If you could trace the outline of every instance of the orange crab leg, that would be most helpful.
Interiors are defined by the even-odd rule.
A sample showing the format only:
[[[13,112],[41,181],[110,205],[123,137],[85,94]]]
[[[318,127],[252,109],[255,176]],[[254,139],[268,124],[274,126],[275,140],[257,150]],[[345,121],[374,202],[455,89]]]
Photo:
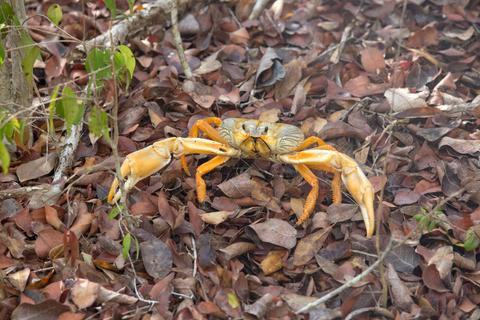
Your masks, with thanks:
[[[332,188],[332,203],[341,203],[342,199],[341,186],[341,177],[340,172],[327,165],[319,165],[315,166],[309,166],[314,169],[328,172],[333,173]],[[325,150],[338,151],[334,147],[328,144],[320,138],[315,136],[310,136],[303,141],[296,149],[296,151],[301,151],[307,148],[316,143],[318,147],[314,149],[321,149]]]
[[[217,117],[207,117],[209,118],[198,119],[194,124],[190,130],[189,137],[194,138],[199,136],[200,129],[205,135],[207,137],[212,140],[223,143],[226,143],[224,139],[220,135],[216,129],[212,127],[211,123],[219,127],[223,121]],[[182,167],[187,175],[190,176],[190,172],[188,166],[185,155],[180,157]]]
[[[301,151],[307,148],[316,143],[318,146],[324,148],[322,149],[336,151],[336,149],[332,146],[326,143],[325,141],[318,137],[314,136],[310,136],[305,139],[301,144],[297,146],[296,151]]]
[[[196,171],[196,182],[197,198],[199,202],[204,202],[206,199],[206,184],[202,176],[212,171],[212,170],[228,161],[231,157],[221,156],[216,156],[207,162],[198,167]]]
[[[311,186],[312,188],[309,193],[306,199],[302,215],[298,218],[297,225],[301,224],[308,219],[314,210],[318,196],[319,186],[318,180],[314,173],[304,164],[295,164],[294,167]]]
[[[374,209],[373,205],[374,195],[373,187],[370,182],[354,160],[345,154],[336,151],[324,150],[320,148],[316,148],[298,152],[293,154],[279,155],[278,157],[280,161],[294,165],[303,164],[309,167],[322,169],[327,171],[331,168],[341,173],[341,179],[349,192],[358,204],[360,208],[367,232],[367,237],[371,237],[374,231],[375,225]]]

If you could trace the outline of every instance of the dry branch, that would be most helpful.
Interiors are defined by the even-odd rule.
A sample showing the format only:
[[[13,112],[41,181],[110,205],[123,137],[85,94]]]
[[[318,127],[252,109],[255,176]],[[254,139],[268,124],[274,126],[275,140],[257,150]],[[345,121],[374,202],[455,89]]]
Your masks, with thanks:
[[[110,38],[109,32],[105,33],[85,42],[77,47],[78,50],[89,52],[92,48],[99,46],[102,47],[108,47],[112,45],[111,39],[112,38],[113,40],[113,44],[124,43],[128,36],[129,36],[148,26],[160,24],[169,19],[169,14],[172,7],[172,0],[158,0],[152,3],[144,5],[144,9],[137,12],[133,15],[124,19],[112,27],[111,30],[111,38]],[[178,12],[181,13],[191,4],[197,3],[197,1],[187,0],[177,0],[177,6]]]

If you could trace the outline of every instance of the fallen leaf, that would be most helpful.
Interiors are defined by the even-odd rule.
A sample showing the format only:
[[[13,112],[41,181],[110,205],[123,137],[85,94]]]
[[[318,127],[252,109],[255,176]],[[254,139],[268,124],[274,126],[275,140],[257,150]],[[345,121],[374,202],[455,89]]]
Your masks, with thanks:
[[[327,209],[327,212],[328,220],[333,224],[337,223],[351,220],[358,210],[358,205],[341,203],[339,204],[334,204],[330,205]]]
[[[35,242],[35,252],[38,257],[43,258],[47,257],[51,249],[63,243],[63,233],[52,229],[44,229],[38,233],[38,236]]]
[[[80,309],[86,309],[94,304],[98,297],[100,286],[99,284],[89,280],[85,279],[77,279],[70,290],[70,296],[73,302]]]
[[[371,82],[369,78],[365,75],[360,75],[347,81],[344,85],[344,89],[351,93],[354,96],[358,97],[362,97],[379,94],[384,93],[386,88],[387,88],[387,84],[383,83],[375,83]]]
[[[441,279],[445,279],[451,275],[454,257],[453,248],[452,246],[443,246],[437,249],[436,248],[434,255],[428,260],[428,265],[435,265],[439,275]]]
[[[372,73],[376,73],[383,70],[385,66],[384,54],[378,49],[374,47],[367,47],[360,52],[362,65],[367,72]]]
[[[203,222],[210,224],[217,225],[227,220],[227,219],[235,214],[235,211],[218,211],[216,212],[211,212],[199,214],[200,217]]]
[[[407,287],[404,283],[399,277],[392,264],[388,264],[386,275],[388,282],[392,298],[395,305],[399,307],[403,310],[408,312],[413,303],[413,299],[411,297],[410,292]]]
[[[421,29],[413,33],[409,38],[407,42],[407,46],[415,48],[422,48],[438,44],[439,36],[438,32],[435,27],[428,26],[423,29]]]
[[[276,99],[279,100],[287,97],[290,95],[301,79],[302,75],[302,63],[299,59],[294,59],[285,65],[285,77],[279,81],[275,84],[274,93]]]
[[[390,88],[385,91],[384,95],[391,107],[394,112],[399,112],[414,108],[420,108],[428,106],[427,105],[425,100],[429,94],[423,91],[418,93],[412,93],[406,88]]]
[[[281,62],[280,58],[276,55],[275,49],[268,47],[263,56],[258,67],[255,79],[256,88],[264,88],[273,85],[285,77],[286,72]]]
[[[21,292],[23,292],[27,283],[28,279],[30,275],[30,268],[26,268],[10,274],[7,277],[8,280],[13,287]]]
[[[433,264],[431,265],[430,265],[424,269],[422,275],[422,279],[427,287],[438,292],[446,292],[451,291],[446,288],[441,279],[438,271],[435,265]]]
[[[269,306],[276,298],[275,296],[269,293],[266,293],[266,294],[262,296],[258,299],[252,304],[250,304],[244,305],[244,311],[249,314],[254,316],[259,319],[263,319],[266,313],[269,308]]]
[[[315,255],[322,246],[324,242],[328,236],[331,229],[329,228],[325,230],[319,230],[313,233],[306,236],[299,241],[295,249],[293,257],[293,264],[296,266],[301,266],[307,264]]]
[[[448,146],[452,148],[459,153],[464,154],[473,154],[479,152],[480,152],[480,140],[470,140],[458,139],[447,137],[443,137],[439,144],[439,148],[446,146]]]
[[[251,191],[256,185],[256,181],[252,180],[250,175],[247,171],[243,173],[223,182],[218,185],[218,188],[227,196],[231,198],[239,198],[251,195]]]
[[[54,169],[56,164],[57,158],[57,153],[50,153],[49,155],[29,162],[23,163],[17,167],[16,172],[18,178],[20,182],[22,182],[38,178],[48,174]]]
[[[284,257],[287,252],[286,250],[271,250],[267,255],[260,263],[260,267],[265,275],[268,275],[273,273],[279,270],[283,267],[283,261]]]
[[[224,253],[225,256],[224,256],[226,260],[230,260],[233,258],[256,249],[256,245],[252,243],[248,242],[236,242],[226,247],[219,250],[220,252]]]
[[[407,245],[401,245],[396,247],[386,256],[385,261],[391,264],[397,272],[412,273],[415,268],[419,265],[420,261],[420,257],[418,256],[413,248]]]
[[[68,306],[54,300],[48,299],[38,304],[22,303],[17,307],[16,307],[11,316],[11,320],[49,320],[56,319],[64,312],[70,311],[70,308]]]
[[[395,194],[394,203],[397,205],[407,205],[417,203],[421,195],[418,193],[414,191],[408,190],[400,190]]]
[[[274,219],[269,219],[262,223],[255,224],[249,226],[254,230],[258,236],[262,241],[270,243],[283,247],[287,249],[292,249],[296,244],[296,240],[297,230],[287,222],[282,220],[273,218]]]
[[[173,260],[172,253],[167,245],[162,241],[158,239],[151,240],[140,243],[140,249],[143,263],[148,274],[155,279],[159,279],[164,278],[168,274],[169,274],[172,268]]]

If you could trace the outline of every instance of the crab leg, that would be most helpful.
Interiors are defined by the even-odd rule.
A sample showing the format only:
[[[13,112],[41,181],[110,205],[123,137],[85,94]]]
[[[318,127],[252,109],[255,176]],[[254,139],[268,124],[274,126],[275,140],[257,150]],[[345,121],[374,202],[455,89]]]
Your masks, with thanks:
[[[341,173],[341,179],[349,192],[358,204],[360,208],[367,232],[367,237],[372,237],[374,230],[374,221],[375,221],[373,204],[374,194],[372,185],[354,160],[346,155],[337,151],[327,150],[319,148],[315,148],[298,152],[293,154],[279,155],[278,158],[280,161],[294,165],[302,164],[313,168],[328,169],[332,168]]]
[[[223,164],[228,161],[231,157],[223,156],[217,156],[199,166],[196,171],[196,184],[197,198],[199,202],[204,202],[206,199],[206,185],[204,180],[202,176],[208,173],[217,167]]]
[[[155,142],[150,146],[127,155],[122,165],[120,174],[122,178],[127,178],[125,182],[125,191],[127,192],[133,188],[137,182],[159,171],[170,163],[172,156],[176,158],[190,154],[211,154],[221,156],[226,158],[239,156],[239,151],[232,148],[225,144],[219,142],[198,138],[169,138]],[[118,189],[119,183],[116,177],[112,184],[107,198],[108,202],[112,204],[118,201],[121,197],[121,193]]]
[[[220,126],[222,122],[221,118],[215,117],[210,117],[197,120],[192,127],[189,132],[189,138],[195,138],[199,136],[199,132],[200,130],[204,133],[206,137],[212,140],[222,143],[226,143],[224,139],[219,134],[217,130],[213,128],[211,124],[215,124],[216,126]],[[188,166],[185,155],[180,157],[181,161],[182,167],[187,175],[190,176],[190,172]]]
[[[317,166],[310,165],[310,167],[314,169],[328,172],[334,175],[332,182],[332,203],[341,203],[342,199],[341,188],[341,176],[339,171],[327,165],[315,165]],[[310,136],[303,141],[296,149],[296,151],[301,151],[309,147],[314,144],[316,144],[319,146],[315,149],[321,149],[325,150],[338,151],[334,147],[328,144],[320,138],[315,136]],[[309,213],[305,219],[308,219]],[[312,213],[314,208],[312,208]]]
[[[319,186],[318,180],[314,173],[307,166],[303,164],[293,164],[294,167],[311,186],[312,188],[309,193],[306,199],[304,207],[303,214],[298,218],[297,225],[301,224],[306,221],[313,211],[315,207],[318,196]]]

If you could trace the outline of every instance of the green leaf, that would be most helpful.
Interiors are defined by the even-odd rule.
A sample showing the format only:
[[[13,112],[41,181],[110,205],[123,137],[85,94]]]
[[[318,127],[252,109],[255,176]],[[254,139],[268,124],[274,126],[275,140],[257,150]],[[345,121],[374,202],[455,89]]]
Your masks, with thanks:
[[[22,69],[29,84],[32,85],[33,83],[33,67],[34,63],[39,56],[40,54],[40,50],[36,45],[28,47],[25,51],[25,55],[23,59],[22,60]]]
[[[118,50],[115,54],[116,59],[118,57],[121,62],[122,66],[125,67],[131,80],[133,77],[134,72],[136,63],[135,58],[130,48],[124,45],[120,45],[117,49]]]
[[[114,220],[119,214],[123,209],[123,205],[120,205],[113,207],[111,211],[109,212],[108,217],[110,220]]]
[[[2,141],[2,137],[0,135],[0,159],[1,163],[2,171],[4,175],[8,174],[8,170],[10,163],[10,155],[6,147],[3,143]]]
[[[135,243],[136,259],[137,260],[139,259],[140,251],[139,242],[137,238],[135,237],[134,236]]]
[[[53,119],[54,114],[56,110],[56,106],[57,98],[60,86],[58,84],[53,90],[50,100],[49,107],[48,106],[49,116],[49,130],[55,131]],[[62,111],[63,113],[63,108]]]
[[[6,1],[2,1],[2,3],[0,5],[0,23],[7,25],[11,25],[13,20],[15,16],[12,6],[7,2]]]
[[[52,4],[48,9],[47,11],[47,15],[52,22],[57,26],[62,19],[63,14],[60,5],[56,4]]]
[[[235,293],[234,292],[230,292],[228,293],[227,294],[227,299],[228,303],[231,307],[235,309],[236,308],[240,307],[240,303]]]
[[[2,43],[0,43],[0,66],[3,65],[4,61],[5,61],[5,57],[6,53],[4,47]]]
[[[108,114],[104,111],[98,107],[94,106],[96,107],[93,107],[90,114],[88,123],[90,132],[95,136],[100,138],[103,134],[108,141],[109,139],[108,116]]]
[[[111,20],[115,20],[116,16],[116,4],[115,0],[104,0],[105,5],[110,12],[111,14]]]
[[[2,129],[3,132],[5,137],[10,141],[12,141],[14,133],[16,132],[19,133],[22,126],[22,125],[21,121],[16,118],[14,118],[7,122]]]
[[[129,253],[131,246],[131,242],[132,238],[130,233],[127,233],[123,239],[122,244],[122,253],[124,258],[127,259],[129,255]]]
[[[71,127],[79,123],[83,119],[83,115],[85,110],[84,104],[80,104],[74,91],[74,90],[69,87],[64,87],[62,94],[61,103],[63,108],[64,118],[67,127],[67,131],[70,131]]]
[[[464,249],[467,251],[472,251],[476,249],[480,244],[480,240],[472,229],[469,229],[466,234],[466,236],[464,244]]]
[[[88,73],[91,73],[90,81],[95,81],[96,88],[102,86],[104,80],[112,78],[112,73],[111,68],[107,67],[111,65],[109,52],[106,50],[102,50],[95,48],[88,53],[85,64],[85,67]]]

